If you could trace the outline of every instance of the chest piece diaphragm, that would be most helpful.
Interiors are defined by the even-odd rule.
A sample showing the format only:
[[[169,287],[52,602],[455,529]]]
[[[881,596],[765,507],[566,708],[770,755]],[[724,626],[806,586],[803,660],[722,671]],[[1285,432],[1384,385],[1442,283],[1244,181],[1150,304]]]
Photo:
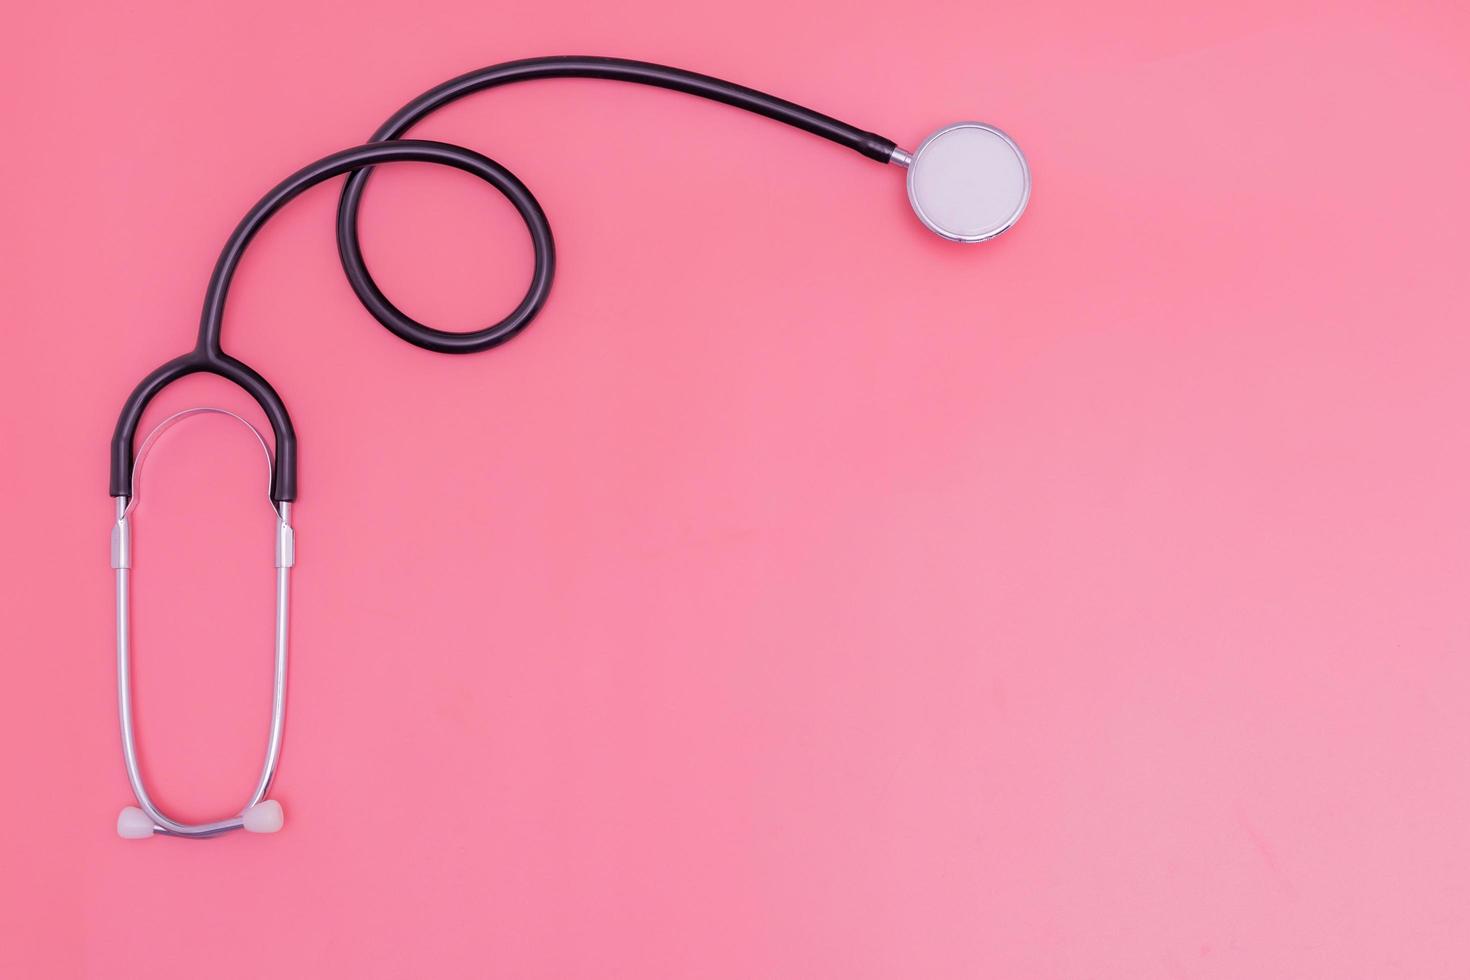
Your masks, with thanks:
[[[908,197],[915,213],[925,226],[947,240],[966,243],[982,242],[994,238],[1014,225],[1025,209],[1030,195],[1030,174],[1025,158],[1016,143],[1001,130],[981,122],[959,122],[938,130],[923,141],[909,160],[907,178]]]

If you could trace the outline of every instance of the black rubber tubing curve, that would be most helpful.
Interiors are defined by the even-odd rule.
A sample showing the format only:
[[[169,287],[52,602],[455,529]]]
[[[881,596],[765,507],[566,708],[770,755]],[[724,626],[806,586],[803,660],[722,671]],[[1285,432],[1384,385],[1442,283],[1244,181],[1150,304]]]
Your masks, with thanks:
[[[810,132],[883,163],[890,163],[896,143],[809,109],[744,86],[685,70],[632,60],[589,56],[554,56],[501,63],[454,78],[412,100],[380,127],[368,144],[336,152],[301,169],[273,188],[245,215],[228,240],[209,280],[195,349],[156,368],[140,382],[124,404],[111,443],[110,496],[130,496],[135,434],[147,405],[165,387],[190,373],[212,373],[236,384],[253,397],[265,413],[274,433],[275,457],[270,494],[274,502],[294,501],[297,493],[297,440],[290,417],[279,395],[258,372],[221,349],[221,327],[228,290],[241,257],[256,233],[278,210],[309,187],[342,174],[349,174],[338,209],[337,240],[344,271],[357,297],[380,323],[404,340],[431,351],[459,354],[483,351],[510,340],[536,316],[549,294],[555,266],[554,242],[548,220],[531,191],[507,168],[472,150],[450,144],[402,138],[409,128],[434,111],[471,93],[515,82],[549,78],[596,78],[644,84],[688,93],[744,109]],[[357,224],[363,189],[373,166],[397,162],[426,162],[455,167],[489,182],[515,206],[530,232],[535,257],[531,281],[524,298],[508,316],[481,330],[462,333],[439,330],[414,321],[390,302],[372,278],[362,257]]]

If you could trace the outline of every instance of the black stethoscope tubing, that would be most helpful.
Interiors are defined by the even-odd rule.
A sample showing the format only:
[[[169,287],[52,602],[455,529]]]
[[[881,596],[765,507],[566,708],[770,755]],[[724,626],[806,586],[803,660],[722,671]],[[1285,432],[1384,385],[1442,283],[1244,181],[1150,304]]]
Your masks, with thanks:
[[[896,143],[804,107],[731,82],[680,69],[626,59],[585,56],[554,56],[503,63],[458,76],[413,99],[382,125],[367,144],[336,152],[297,171],[268,192],[241,220],[224,247],[208,284],[195,349],[156,368],[139,383],[123,406],[111,443],[110,496],[127,498],[131,488],[134,439],[143,414],[151,400],[170,383],[193,373],[212,373],[241,387],[261,406],[274,432],[275,458],[270,496],[275,503],[295,500],[297,492],[297,442],[291,419],[279,395],[256,370],[222,350],[221,325],[229,287],[244,251],[267,220],[301,192],[325,180],[349,173],[339,205],[337,231],[339,252],[347,278],[362,304],[391,332],[410,343],[437,352],[461,354],[486,350],[509,340],[534,319],[549,295],[555,264],[554,242],[548,220],[532,192],[508,169],[473,150],[446,143],[401,138],[413,125],[442,106],[475,92],[515,82],[549,78],[597,78],[645,84],[700,96],[763,115],[838,143],[884,164],[892,161]],[[464,333],[442,331],[417,322],[397,308],[376,285],[363,260],[357,225],[363,190],[374,165],[398,162],[426,162],[454,167],[487,181],[510,201],[527,225],[535,254],[531,281],[523,299],[506,317],[482,329]]]

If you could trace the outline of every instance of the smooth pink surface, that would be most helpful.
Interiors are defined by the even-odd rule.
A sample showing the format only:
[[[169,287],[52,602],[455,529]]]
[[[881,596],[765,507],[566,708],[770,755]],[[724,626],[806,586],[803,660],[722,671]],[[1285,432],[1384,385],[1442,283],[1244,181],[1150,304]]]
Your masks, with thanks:
[[[1461,4],[916,4],[332,2],[27,4],[7,12],[3,57],[3,503],[0,866],[0,975],[129,977],[1436,978],[1470,974],[1470,383],[1466,257],[1470,21]],[[263,191],[298,165],[356,141],[419,90],[483,63],[560,51],[615,54],[691,66],[804,102],[912,145],[943,122],[978,117],[1011,131],[1031,158],[1036,193],[1018,228],[986,247],[933,239],[909,215],[900,173],[768,121],[670,93],[588,81],[524,85],[459,103],[416,131],[478,148],[513,168],[543,200],[559,240],[560,274],[545,314],[508,348],[468,359],[429,355],[381,331],[351,297],[333,248],[336,185],[309,193],[268,226],[242,267],[224,344],[263,371],[287,399],[301,437],[300,543],[281,835],[200,842],[117,840],[112,822],[129,797],[116,736],[106,462],[115,413],[143,373],[190,346],[206,276],[231,226]],[[254,777],[267,712],[271,591],[269,520],[258,453],[222,420],[181,427],[152,460],[137,542],[139,705],[146,761],[164,804],[194,819],[232,811]],[[515,302],[531,263],[515,213],[471,177],[402,166],[375,178],[364,222],[369,257],[391,297],[437,326],[472,328]],[[223,385],[195,381],[170,390],[149,417],[200,402],[246,404]]]

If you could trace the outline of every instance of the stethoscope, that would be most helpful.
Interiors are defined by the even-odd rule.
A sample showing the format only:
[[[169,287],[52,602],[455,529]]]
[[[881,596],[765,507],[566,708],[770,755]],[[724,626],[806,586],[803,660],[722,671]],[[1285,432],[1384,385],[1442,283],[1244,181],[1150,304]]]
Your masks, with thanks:
[[[227,242],[209,280],[195,349],[163,364],[144,378],[125,402],[112,438],[110,492],[116,506],[111,565],[115,569],[119,714],[126,772],[138,805],[125,807],[118,817],[118,833],[127,839],[163,835],[201,838],[239,829],[270,834],[284,824],[280,803],[266,798],[279,763],[284,726],[290,573],[296,558],[291,506],[297,495],[297,444],[292,421],[279,395],[258,372],[222,349],[221,323],[229,287],[244,251],[267,220],[292,199],[315,184],[344,174],[348,176],[339,207],[336,236],[344,270],[356,295],[378,321],[402,339],[429,350],[458,355],[486,350],[509,340],[530,323],[547,300],[556,258],[550,226],[533,193],[508,169],[475,151],[447,143],[401,138],[412,126],[442,106],[481,90],[527,80],[570,77],[611,79],[672,89],[735,106],[813,133],[881,163],[907,168],[907,196],[918,219],[933,232],[954,242],[988,241],[1016,224],[1031,193],[1029,171],[1019,147],[1001,130],[979,122],[960,122],[935,131],[910,154],[892,141],[795,104],[740,85],[680,69],[631,60],[583,56],[559,56],[508,62],[465,74],[429,90],[400,109],[363,145],[333,153],[297,171],[266,194],[243,218]],[[158,439],[177,423],[206,413],[227,417],[249,428],[265,454],[269,471],[269,496],[275,516],[276,611],[273,693],[266,754],[253,791],[241,811],[225,819],[193,824],[171,819],[152,800],[142,776],[132,711],[129,594],[133,547],[130,514],[137,503],[143,464]],[[535,255],[530,285],[516,309],[498,322],[474,332],[458,333],[429,328],[403,313],[380,290],[363,261],[357,226],[363,191],[373,166],[401,162],[428,162],[457,168],[487,181],[512,203],[528,227]],[[258,429],[236,414],[215,408],[194,408],[170,416],[153,429],[134,453],[135,436],[147,405],[169,384],[193,373],[211,373],[242,387],[262,408],[274,435],[274,454]]]

